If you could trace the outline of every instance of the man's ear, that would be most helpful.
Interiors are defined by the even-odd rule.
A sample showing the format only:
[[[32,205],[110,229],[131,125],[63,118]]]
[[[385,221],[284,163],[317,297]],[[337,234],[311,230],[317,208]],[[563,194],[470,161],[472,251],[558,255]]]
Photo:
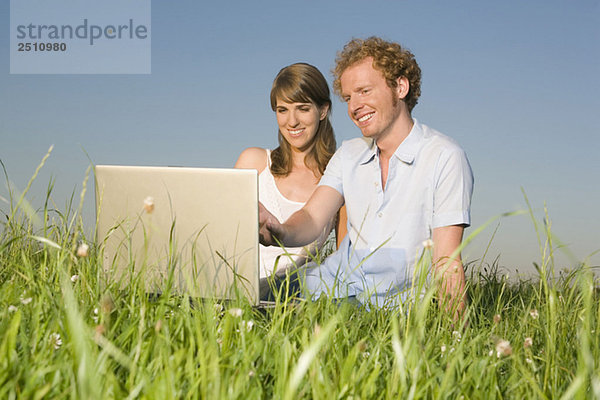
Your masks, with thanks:
[[[410,89],[410,83],[409,81],[406,77],[402,76],[398,78],[397,79],[396,93],[397,95],[399,100],[404,100],[406,96],[407,96]]]
[[[328,113],[330,107],[329,104],[324,104],[320,109],[320,118],[319,118],[321,121],[325,119]]]

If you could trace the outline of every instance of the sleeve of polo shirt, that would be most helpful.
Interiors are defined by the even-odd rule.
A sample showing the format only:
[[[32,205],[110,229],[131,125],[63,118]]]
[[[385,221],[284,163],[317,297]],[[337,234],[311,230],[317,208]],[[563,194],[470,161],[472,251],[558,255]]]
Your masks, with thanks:
[[[435,228],[454,225],[470,225],[470,206],[474,180],[471,168],[465,153],[461,148],[446,151],[440,158],[436,169],[432,227]]]
[[[324,185],[329,186],[333,188],[339,192],[343,197],[344,193],[343,189],[342,166],[342,154],[343,144],[334,154],[330,160],[320,181],[318,186]]]

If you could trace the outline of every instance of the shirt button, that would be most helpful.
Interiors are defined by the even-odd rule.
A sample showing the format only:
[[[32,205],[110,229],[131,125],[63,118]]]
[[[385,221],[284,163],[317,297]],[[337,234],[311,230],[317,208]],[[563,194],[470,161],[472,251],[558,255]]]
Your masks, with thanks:
[[[379,218],[383,217],[383,213],[381,212],[379,212],[378,215]]]

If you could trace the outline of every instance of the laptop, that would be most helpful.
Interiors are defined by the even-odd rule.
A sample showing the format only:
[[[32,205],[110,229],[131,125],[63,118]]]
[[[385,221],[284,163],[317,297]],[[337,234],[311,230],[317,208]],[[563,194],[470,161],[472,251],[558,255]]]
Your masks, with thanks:
[[[233,299],[243,294],[254,305],[259,305],[258,181],[257,170],[199,168],[122,166],[99,165],[95,167],[96,187],[97,240],[103,255],[103,268],[110,282],[117,282],[123,289],[139,278],[148,293],[163,293],[169,290],[199,298]]]

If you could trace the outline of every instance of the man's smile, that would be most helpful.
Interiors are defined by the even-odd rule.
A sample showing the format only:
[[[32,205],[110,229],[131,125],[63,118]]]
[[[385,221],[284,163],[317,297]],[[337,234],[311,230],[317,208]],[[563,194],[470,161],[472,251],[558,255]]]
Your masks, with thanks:
[[[375,112],[371,112],[371,113],[366,114],[359,118],[358,119],[359,122],[364,122],[371,119],[374,116]]]

